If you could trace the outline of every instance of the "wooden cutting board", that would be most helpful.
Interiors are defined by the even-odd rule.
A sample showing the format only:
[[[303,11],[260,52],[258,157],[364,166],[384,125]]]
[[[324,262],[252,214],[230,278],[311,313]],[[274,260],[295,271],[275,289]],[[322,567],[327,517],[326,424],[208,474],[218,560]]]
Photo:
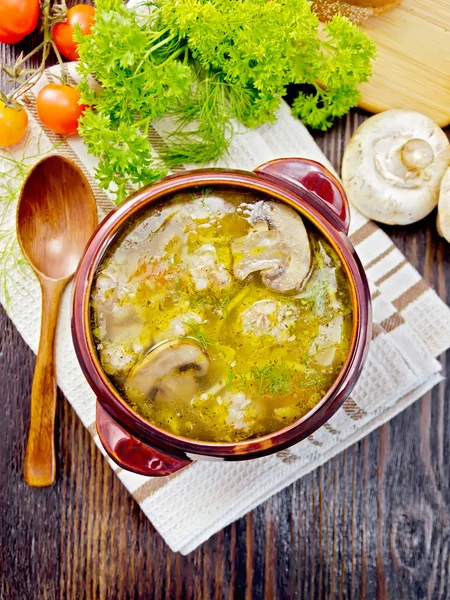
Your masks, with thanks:
[[[362,98],[360,104],[362,108],[372,112],[378,112],[392,108],[407,108],[419,111],[430,116],[442,127],[450,125],[450,0],[403,0],[399,7],[378,17],[369,18],[361,26],[376,43],[378,51],[373,67],[373,74],[369,82],[361,86]]]

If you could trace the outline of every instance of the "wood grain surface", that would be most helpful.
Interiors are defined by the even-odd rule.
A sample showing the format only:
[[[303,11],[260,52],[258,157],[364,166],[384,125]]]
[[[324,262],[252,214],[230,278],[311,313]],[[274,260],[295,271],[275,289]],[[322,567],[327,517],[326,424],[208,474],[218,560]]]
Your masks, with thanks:
[[[360,105],[364,109],[377,112],[392,108],[405,108],[425,113],[441,126],[448,126],[450,122],[450,88],[448,74],[450,70],[450,0],[401,0],[400,5],[392,10],[363,22],[361,26],[376,44],[377,53],[373,68],[373,74],[369,81],[361,86],[362,95]]]
[[[29,398],[35,358],[4,313],[0,313],[0,380],[2,404],[0,423],[0,598],[7,600],[144,599],[216,600],[227,599],[353,599],[357,598],[403,600],[450,598],[450,415],[450,386],[445,382],[383,427],[210,539],[187,557],[172,553],[115,476],[66,400],[60,394],[57,411],[57,453],[59,460],[57,483],[48,489],[30,489],[23,481],[22,468],[29,417]],[[385,228],[393,240],[445,301],[450,304],[450,246],[437,237],[434,214],[420,223],[406,228]],[[354,129],[367,115],[356,110],[327,133],[315,139],[337,167],[345,144]],[[33,36],[13,49],[14,55],[32,46]],[[444,374],[450,371],[450,353],[441,359]],[[2,56],[11,61],[11,49],[2,47]]]

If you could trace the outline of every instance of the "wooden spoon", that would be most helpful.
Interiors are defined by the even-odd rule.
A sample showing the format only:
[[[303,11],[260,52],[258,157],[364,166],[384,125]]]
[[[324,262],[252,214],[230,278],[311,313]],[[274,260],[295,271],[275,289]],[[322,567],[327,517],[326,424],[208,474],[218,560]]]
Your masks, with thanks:
[[[21,248],[40,282],[42,293],[42,309],[41,332],[31,395],[31,418],[24,464],[24,477],[27,484],[39,487],[49,486],[54,482],[56,471],[54,432],[57,392],[55,372],[55,335],[60,301],[63,290],[73,275],[87,243],[97,224],[97,210],[94,196],[87,180],[79,167],[65,157],[53,155],[45,158],[34,166],[22,188],[17,209],[17,234]]]

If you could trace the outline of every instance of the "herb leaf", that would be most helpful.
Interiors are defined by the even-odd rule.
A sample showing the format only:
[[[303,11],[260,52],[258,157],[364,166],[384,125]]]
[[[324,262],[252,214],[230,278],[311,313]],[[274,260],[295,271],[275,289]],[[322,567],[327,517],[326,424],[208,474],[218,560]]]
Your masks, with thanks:
[[[191,320],[182,323],[189,328],[188,334],[183,337],[188,339],[190,338],[194,340],[206,351],[208,347],[217,347],[212,337],[205,330],[204,332],[203,326],[207,323],[206,321],[199,323]]]
[[[302,387],[314,387],[321,384],[325,382],[325,377],[319,373],[308,367],[305,377],[299,385]]]
[[[229,365],[227,365],[226,375],[225,378],[225,382],[228,390],[231,390],[234,379],[235,378],[232,367]]]
[[[336,15],[324,28],[325,37],[319,35],[319,22],[307,0],[171,0],[148,1],[149,15],[138,15],[124,5],[123,0],[96,0],[96,20],[89,35],[83,37],[79,30],[75,35],[80,56],[78,67],[81,77],[82,101],[90,105],[81,120],[79,130],[90,152],[100,159],[96,174],[101,186],[116,193],[119,202],[129,193],[128,184],[141,185],[149,183],[167,173],[167,169],[183,163],[202,163],[215,160],[227,151],[233,131],[233,118],[252,128],[274,119],[288,84],[310,84],[314,92],[308,96],[302,91],[293,103],[293,113],[310,126],[325,129],[359,100],[357,85],[369,78],[375,46],[365,34],[346,19]],[[162,116],[172,117],[170,123],[164,125],[166,141],[155,143],[158,151],[153,150],[149,137],[151,122]],[[92,74],[99,85],[94,91],[89,85]]]
[[[285,362],[286,361],[274,361],[262,367],[258,367],[254,364],[251,370],[252,379],[258,384],[258,393],[263,394],[268,392],[272,394],[285,394],[289,391],[291,375],[289,368]]]

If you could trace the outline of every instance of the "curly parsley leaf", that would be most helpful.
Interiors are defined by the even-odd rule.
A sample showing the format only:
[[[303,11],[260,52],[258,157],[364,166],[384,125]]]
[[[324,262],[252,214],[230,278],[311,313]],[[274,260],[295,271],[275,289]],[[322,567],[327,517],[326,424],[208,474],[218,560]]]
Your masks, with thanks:
[[[335,118],[345,114],[359,99],[357,85],[368,79],[375,46],[364,33],[344,18],[335,17],[320,31],[319,21],[307,0],[157,0],[148,2],[150,10],[147,16],[138,15],[124,5],[122,0],[98,0],[96,4],[96,21],[89,36],[82,37],[80,31],[75,35],[79,45],[82,100],[91,106],[81,120],[80,132],[90,152],[99,158],[97,176],[103,188],[115,188],[119,202],[127,195],[127,183],[145,185],[166,173],[168,168],[185,163],[203,163],[215,160],[227,151],[233,131],[233,118],[250,127],[257,126],[274,119],[287,85],[291,83],[312,85],[313,94],[300,93],[293,105],[293,113],[313,128],[327,129]],[[149,141],[149,128],[153,119],[171,117],[165,145],[154,152]],[[95,90],[89,89],[92,74],[99,85]]]

